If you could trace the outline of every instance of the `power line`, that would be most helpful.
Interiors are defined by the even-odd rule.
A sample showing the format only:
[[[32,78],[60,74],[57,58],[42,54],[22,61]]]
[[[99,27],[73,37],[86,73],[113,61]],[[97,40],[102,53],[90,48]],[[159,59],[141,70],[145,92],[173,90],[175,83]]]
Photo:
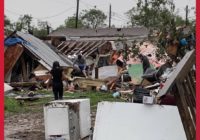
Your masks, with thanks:
[[[42,17],[38,19],[47,19],[59,16],[72,9],[76,7],[71,7],[69,8],[64,10],[54,15],[46,17]]]
[[[87,2],[80,0],[80,2],[87,6],[88,8],[88,6],[94,8],[95,6],[94,4],[94,6],[90,4],[87,3]]]
[[[64,10],[54,15],[46,17],[34,17],[30,16],[33,18],[39,20],[43,20],[55,17],[59,16],[70,10],[74,8],[75,7],[71,7],[69,8]],[[11,10],[7,9],[5,10],[16,15],[23,16],[21,15],[25,15],[17,12],[15,12]]]
[[[112,12],[113,14],[113,16],[117,17],[124,20],[127,20],[127,18],[126,18],[122,15],[116,12]]]

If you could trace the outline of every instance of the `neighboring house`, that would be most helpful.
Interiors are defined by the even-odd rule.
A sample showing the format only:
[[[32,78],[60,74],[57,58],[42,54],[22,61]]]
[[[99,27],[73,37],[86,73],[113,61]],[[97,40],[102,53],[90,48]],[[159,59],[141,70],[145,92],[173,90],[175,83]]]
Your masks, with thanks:
[[[44,74],[50,70],[54,61],[58,61],[62,67],[72,66],[72,62],[66,58],[61,55],[56,49],[56,48],[35,37],[34,36],[27,33],[18,32],[14,32],[9,36],[5,39],[4,43],[5,45],[4,50],[4,77],[6,82],[21,82],[28,81],[31,74],[32,73],[38,71],[43,71],[40,75]]]
[[[91,29],[79,29],[69,28],[61,29],[54,31],[47,36],[51,38],[52,44],[54,46],[58,46],[56,45],[60,44],[60,41],[73,40],[100,40],[115,41],[121,39],[132,40],[142,38],[147,38],[149,33],[149,31],[147,28],[143,27],[135,27],[131,28],[109,28]]]

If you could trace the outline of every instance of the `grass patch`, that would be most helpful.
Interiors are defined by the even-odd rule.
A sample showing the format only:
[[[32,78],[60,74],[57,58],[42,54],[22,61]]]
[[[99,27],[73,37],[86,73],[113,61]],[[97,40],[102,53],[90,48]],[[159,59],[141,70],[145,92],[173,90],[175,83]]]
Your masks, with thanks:
[[[12,98],[6,97],[5,96],[4,103],[4,111],[7,112],[16,112],[14,113],[19,112],[21,111],[21,106],[19,102]]]
[[[42,112],[43,110],[43,105],[53,100],[53,95],[52,91],[45,91],[45,95],[46,94],[52,95],[52,97],[46,97],[38,100],[32,101],[28,101],[20,102],[12,98],[6,97],[5,98],[5,112],[19,113],[22,112],[33,112],[31,113],[38,112]],[[108,93],[92,91],[88,91],[84,92],[68,93],[66,91],[64,94],[64,99],[78,99],[89,98],[90,100],[91,111],[95,111],[97,107],[98,102],[105,101],[111,101],[120,102],[124,101],[121,99],[117,99],[112,97],[112,93]],[[38,91],[38,93],[44,93],[44,91]]]

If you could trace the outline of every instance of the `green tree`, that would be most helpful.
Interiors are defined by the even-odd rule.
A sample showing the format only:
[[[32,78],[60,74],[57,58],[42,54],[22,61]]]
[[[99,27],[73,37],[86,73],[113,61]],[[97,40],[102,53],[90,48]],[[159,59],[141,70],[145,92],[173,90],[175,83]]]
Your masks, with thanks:
[[[104,13],[104,12],[95,8],[88,10],[83,10],[81,14],[81,18],[83,22],[83,23],[86,27],[96,29],[98,27],[99,27],[103,26],[105,21],[107,17]]]
[[[185,24],[185,20],[180,16],[179,15],[175,16],[175,22],[176,26],[181,26]]]
[[[13,24],[9,18],[5,15],[4,16],[4,26],[5,34],[8,35],[14,31]]]
[[[135,6],[126,13],[129,18],[130,22],[132,25],[133,26],[137,25],[144,26],[148,28],[158,28],[156,29],[163,27],[170,26],[173,18],[174,18],[173,11],[174,13],[175,6],[172,0],[148,0],[147,4],[145,1],[147,0],[138,0],[136,8]]]
[[[76,17],[74,16],[70,17],[68,17],[65,21],[65,26],[68,28],[75,28],[76,21]],[[78,28],[82,28],[84,26],[81,19],[79,19],[78,22]]]
[[[50,26],[49,26],[47,21],[38,21],[37,26],[38,27],[34,27],[33,32],[34,35],[38,37],[42,37],[47,36],[50,29]]]
[[[19,17],[18,21],[15,23],[15,26],[16,30],[20,31],[23,30],[27,31],[31,30],[32,26],[31,25],[32,20],[32,16],[27,14],[24,15]]]

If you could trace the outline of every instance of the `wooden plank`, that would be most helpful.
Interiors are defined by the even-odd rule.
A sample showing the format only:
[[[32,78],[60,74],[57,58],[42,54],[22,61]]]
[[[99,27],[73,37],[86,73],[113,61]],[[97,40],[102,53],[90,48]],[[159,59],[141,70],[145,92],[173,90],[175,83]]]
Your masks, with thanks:
[[[68,55],[68,54],[71,50],[76,44],[78,42],[74,41],[73,43],[69,44],[69,46],[64,52],[63,50],[63,54]]]
[[[184,109],[183,104],[180,99],[181,98],[180,95],[181,94],[177,94],[178,90],[177,86],[175,86],[177,85],[173,86],[172,90],[175,98],[176,99],[176,103],[179,111],[179,113],[181,117],[182,122],[184,127],[185,132],[188,140],[191,140],[191,135],[189,131],[187,122],[185,113]]]
[[[82,50],[81,50],[83,54],[89,50],[91,46],[92,47],[93,46],[98,42],[94,41],[91,43],[89,44],[91,45],[85,46],[86,47]]]
[[[192,82],[189,76],[188,74],[186,78],[186,79],[191,92],[191,93],[195,95],[195,92],[196,92],[194,86],[191,84],[195,82],[193,80]],[[193,96],[195,97],[197,96]]]
[[[184,78],[184,77],[190,70],[190,69],[194,63],[195,61],[195,51],[193,50],[189,52],[188,52],[178,64],[170,77],[166,82],[164,86],[161,90],[157,96],[158,98],[166,94],[171,87],[175,81],[175,80],[180,78]]]
[[[196,102],[195,97],[196,99],[195,91],[192,86],[189,76],[187,74],[186,81],[187,79],[187,84],[190,91],[190,94],[192,102],[195,108],[196,105]]]
[[[71,43],[68,43],[64,45],[59,51],[63,53],[63,52],[69,48],[69,44]]]
[[[75,78],[74,79],[73,83],[75,83],[79,85],[79,87],[85,89],[89,87],[99,87],[106,84],[107,81],[103,80],[95,79],[89,79],[77,77]]]
[[[193,122],[194,125],[196,122],[196,111],[195,107],[192,102],[189,89],[186,82],[182,83],[185,85],[183,86],[185,91],[185,95],[186,93],[185,97],[187,98],[185,98],[187,102],[187,103],[189,106],[193,120],[192,118]]]
[[[6,79],[8,75],[11,71],[21,55],[23,53],[24,49],[21,45],[15,45],[17,46],[12,46],[8,47],[4,53],[4,75],[5,79]]]
[[[192,72],[189,73],[189,78],[191,82],[192,86],[193,89],[196,90],[196,88],[193,77]],[[196,94],[196,91],[195,92]],[[196,95],[195,96],[196,98]]]
[[[59,50],[62,46],[64,46],[65,41],[64,43],[64,41],[62,42],[57,46],[55,47]]]
[[[182,83],[181,81],[177,80],[176,84],[179,92],[178,92],[180,95],[180,99],[182,103],[184,111],[179,113],[184,113],[185,115],[185,120],[187,124],[186,126],[187,128],[187,132],[188,130],[190,135],[188,137],[189,140],[194,140],[194,136],[196,131],[194,126],[193,125],[192,119],[191,118],[190,113],[188,109],[188,106],[186,100],[187,97],[185,97],[185,92],[183,88]]]
[[[64,51],[64,54],[68,54],[70,51],[70,54],[75,47],[76,49],[76,46],[80,43],[76,41],[75,42],[73,45],[72,44],[70,48]]]
[[[85,55],[90,51],[94,50],[96,48],[103,43],[101,42],[103,41],[96,41],[94,46],[92,46],[86,51],[88,52],[85,52],[84,56]]]
[[[27,87],[31,86],[36,85],[39,83],[35,81],[36,82],[16,82],[10,83],[10,86],[15,87]]]
[[[98,44],[100,45],[97,45],[93,48],[95,49],[90,49],[89,53],[88,51],[87,54],[85,54],[85,58],[86,57],[93,53],[95,50],[100,48],[106,44],[106,42],[102,43],[102,42]]]
[[[80,48],[78,49],[80,50],[75,51],[74,54],[77,54],[78,53],[84,48],[90,44],[89,40],[88,42],[84,43],[86,42],[84,42],[82,47]]]
[[[23,81],[27,81],[28,80],[27,71],[26,72],[27,68],[26,70],[26,65],[24,57],[22,56],[20,59],[21,64],[22,68],[22,73]]]
[[[84,45],[83,44],[83,42],[78,42],[78,44],[70,51],[73,53],[80,49],[80,46]]]

